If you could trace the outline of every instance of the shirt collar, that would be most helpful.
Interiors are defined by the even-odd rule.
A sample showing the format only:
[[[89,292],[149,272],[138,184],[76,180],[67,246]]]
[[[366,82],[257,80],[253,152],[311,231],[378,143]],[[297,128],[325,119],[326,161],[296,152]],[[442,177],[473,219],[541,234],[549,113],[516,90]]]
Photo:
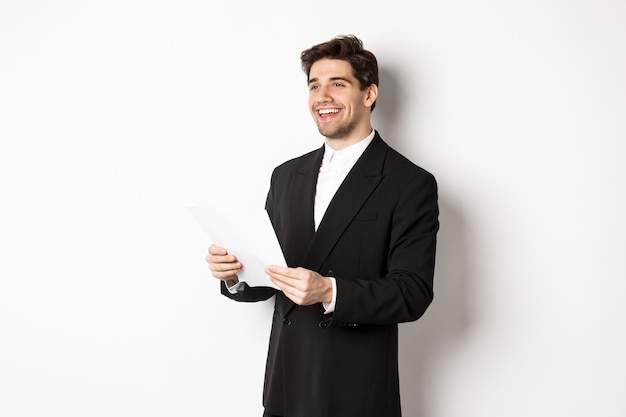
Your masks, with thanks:
[[[345,148],[340,150],[336,150],[332,149],[329,145],[325,143],[325,149],[323,158],[322,165],[325,165],[331,163],[335,157],[341,157],[341,159],[348,161],[356,161],[362,154],[373,139],[375,135],[375,131],[374,128],[369,135],[363,139]]]

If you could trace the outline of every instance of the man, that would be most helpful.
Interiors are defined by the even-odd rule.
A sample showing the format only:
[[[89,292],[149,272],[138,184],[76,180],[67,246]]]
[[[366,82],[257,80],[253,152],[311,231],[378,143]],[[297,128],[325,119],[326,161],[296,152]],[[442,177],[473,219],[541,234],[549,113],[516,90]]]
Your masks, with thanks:
[[[237,301],[260,301],[276,296],[265,378],[263,401],[266,416],[303,417],[396,417],[401,415],[398,370],[398,323],[417,320],[432,301],[436,238],[438,227],[437,187],[434,177],[390,148],[372,128],[370,118],[378,93],[378,68],[375,56],[363,48],[362,41],[348,35],[315,46],[301,53],[302,67],[307,76],[310,110],[320,132],[326,139],[323,147],[278,166],[273,172],[266,207],[289,267],[267,266],[265,272],[282,291],[248,286],[236,277],[244,266],[227,249],[212,244],[206,257],[212,274],[221,281],[222,294]]]

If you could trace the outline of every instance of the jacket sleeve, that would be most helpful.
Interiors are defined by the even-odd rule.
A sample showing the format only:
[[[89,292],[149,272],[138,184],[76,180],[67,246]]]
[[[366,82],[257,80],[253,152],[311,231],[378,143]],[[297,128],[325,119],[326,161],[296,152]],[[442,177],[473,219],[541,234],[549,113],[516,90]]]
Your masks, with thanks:
[[[436,244],[436,236],[439,226],[438,218],[437,185],[434,177],[429,173],[424,171],[409,182],[394,207],[387,242],[368,242],[372,245],[379,245],[386,253],[386,264],[384,276],[350,279],[344,279],[340,276],[336,276],[337,292],[337,300],[330,326],[353,326],[361,324],[388,324],[413,321],[421,317],[433,299],[433,284]],[[380,254],[384,259],[385,253]]]
[[[243,285],[244,289],[236,293],[231,293],[226,286],[226,285],[222,280],[221,285],[221,294],[236,301],[246,302],[250,302],[263,301],[268,299],[275,295],[276,291],[278,291],[273,288],[269,287],[252,287],[248,286],[244,281]]]

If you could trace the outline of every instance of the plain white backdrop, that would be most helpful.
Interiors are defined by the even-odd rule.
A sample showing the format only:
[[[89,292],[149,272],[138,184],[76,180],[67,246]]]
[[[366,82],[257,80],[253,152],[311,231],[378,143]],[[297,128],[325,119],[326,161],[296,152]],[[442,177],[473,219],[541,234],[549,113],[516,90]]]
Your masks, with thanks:
[[[380,60],[380,103],[374,113],[375,126],[389,143],[436,176],[440,186],[441,224],[434,304],[419,322],[400,325],[402,402],[406,417],[621,417],[626,415],[626,307],[625,222],[626,5],[619,1],[348,1],[312,4],[284,0],[216,2],[197,1],[0,1],[0,416],[260,416],[262,383],[272,303],[239,304],[222,297],[204,262],[208,238],[184,207],[195,203],[262,208],[272,168],[283,161],[322,145],[308,111],[306,83],[298,62],[300,51],[339,34],[357,34]]]

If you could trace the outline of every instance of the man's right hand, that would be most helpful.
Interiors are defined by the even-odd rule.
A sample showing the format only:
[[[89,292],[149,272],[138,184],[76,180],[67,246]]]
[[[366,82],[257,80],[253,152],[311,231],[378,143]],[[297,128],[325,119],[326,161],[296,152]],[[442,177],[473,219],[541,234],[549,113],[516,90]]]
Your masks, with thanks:
[[[208,250],[208,255],[206,256],[206,260],[213,276],[218,279],[225,281],[226,285],[229,287],[239,282],[236,274],[242,270],[243,265],[237,259],[235,255],[229,254],[225,248],[212,244]]]

